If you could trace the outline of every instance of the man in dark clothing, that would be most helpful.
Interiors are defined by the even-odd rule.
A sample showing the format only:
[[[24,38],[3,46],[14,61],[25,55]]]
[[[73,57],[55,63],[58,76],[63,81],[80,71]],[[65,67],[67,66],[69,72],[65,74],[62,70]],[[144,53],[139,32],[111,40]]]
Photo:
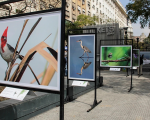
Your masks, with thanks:
[[[144,75],[142,73],[142,69],[143,63],[144,53],[141,57],[140,55],[140,66],[138,68],[138,75]]]

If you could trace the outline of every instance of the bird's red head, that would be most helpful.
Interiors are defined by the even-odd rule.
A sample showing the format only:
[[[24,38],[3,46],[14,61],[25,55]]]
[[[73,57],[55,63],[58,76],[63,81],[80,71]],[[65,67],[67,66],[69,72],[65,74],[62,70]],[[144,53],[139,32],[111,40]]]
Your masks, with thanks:
[[[3,53],[4,51],[4,46],[6,45],[7,41],[7,35],[8,27],[7,27],[4,32],[1,38],[1,46]]]

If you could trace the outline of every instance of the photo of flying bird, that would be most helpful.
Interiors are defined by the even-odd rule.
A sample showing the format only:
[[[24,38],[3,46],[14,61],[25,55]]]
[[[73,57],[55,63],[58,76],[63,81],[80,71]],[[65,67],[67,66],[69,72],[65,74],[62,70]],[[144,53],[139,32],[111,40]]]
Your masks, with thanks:
[[[86,53],[88,57],[90,56],[87,54],[92,52],[88,49],[90,48],[86,48],[88,47],[82,45],[82,41],[80,40],[76,41],[81,43],[80,44],[81,47],[84,51],[83,55],[81,57]]]
[[[13,54],[15,50],[12,46],[7,43],[7,36],[8,26],[4,31],[4,32],[1,38],[0,55],[1,53],[2,58],[6,61],[8,66],[7,67],[6,71],[7,73],[7,69],[9,68],[9,63],[13,61]],[[22,60],[24,56],[20,55],[18,55],[18,51],[16,51],[15,58],[15,59],[20,58],[18,59]]]

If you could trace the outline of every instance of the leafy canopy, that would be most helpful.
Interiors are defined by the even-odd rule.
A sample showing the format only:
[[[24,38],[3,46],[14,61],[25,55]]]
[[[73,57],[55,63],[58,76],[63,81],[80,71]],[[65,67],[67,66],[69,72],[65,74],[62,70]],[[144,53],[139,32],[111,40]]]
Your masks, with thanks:
[[[67,40],[68,39],[67,36],[68,38],[67,31],[70,29],[80,29],[87,25],[95,25],[96,23],[97,21],[98,23],[98,17],[96,16],[91,17],[83,14],[82,14],[78,16],[76,21],[74,23],[67,21],[65,24],[65,39]],[[76,34],[74,33],[78,34],[82,32],[81,31],[75,31],[72,33]]]
[[[141,28],[143,28],[149,24],[149,29],[150,27],[150,0],[130,0],[130,1],[126,6],[128,17],[131,21],[133,23],[137,23],[135,22],[139,19],[138,18],[140,19]]]
[[[76,25],[82,28],[83,26],[90,25],[94,25],[97,24],[95,23],[99,21],[98,20],[97,16],[94,16],[92,17],[82,14],[77,17],[77,21],[73,23]]]

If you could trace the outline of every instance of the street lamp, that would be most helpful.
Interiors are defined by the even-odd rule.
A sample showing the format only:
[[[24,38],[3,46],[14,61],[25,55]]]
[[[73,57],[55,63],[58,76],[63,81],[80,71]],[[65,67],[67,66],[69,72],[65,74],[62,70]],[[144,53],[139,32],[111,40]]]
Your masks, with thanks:
[[[139,39],[137,36],[136,40],[137,38],[137,48],[138,50],[138,45]]]
[[[125,32],[125,42],[126,40],[125,44],[127,45],[127,31],[128,27],[125,27],[123,28]],[[127,70],[127,76],[129,76],[128,73],[128,67]]]
[[[127,31],[128,27],[124,27],[123,29],[125,30],[125,34],[126,46],[127,44]]]

